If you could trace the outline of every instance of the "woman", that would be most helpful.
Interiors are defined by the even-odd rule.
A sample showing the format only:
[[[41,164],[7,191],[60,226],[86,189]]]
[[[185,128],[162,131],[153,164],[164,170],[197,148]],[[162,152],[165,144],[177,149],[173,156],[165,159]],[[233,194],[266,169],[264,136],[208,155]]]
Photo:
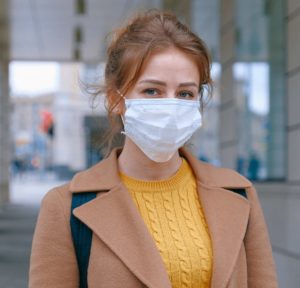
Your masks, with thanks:
[[[33,241],[30,270],[29,287],[79,287],[79,271],[70,228],[71,206],[72,196],[89,192],[97,192],[97,197],[73,210],[73,215],[88,227],[93,232],[87,275],[88,287],[149,287],[153,288],[182,287],[244,288],[264,287],[277,287],[276,277],[270,244],[264,219],[255,190],[249,181],[233,171],[203,163],[192,156],[183,145],[201,125],[200,105],[203,101],[203,90],[211,86],[209,55],[203,42],[173,15],[156,11],[152,11],[134,18],[127,26],[116,31],[108,50],[104,92],[107,98],[108,109],[111,119],[121,118],[124,125],[125,143],[123,148],[113,150],[107,158],[91,168],[76,175],[68,184],[51,190],[43,199]]]

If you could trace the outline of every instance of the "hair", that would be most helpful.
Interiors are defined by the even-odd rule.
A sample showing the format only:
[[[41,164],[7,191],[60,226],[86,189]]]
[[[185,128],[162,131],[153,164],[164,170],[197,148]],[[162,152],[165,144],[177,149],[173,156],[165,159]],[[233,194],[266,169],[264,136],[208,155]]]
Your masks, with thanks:
[[[104,138],[104,142],[107,146],[108,152],[110,151],[114,141],[115,136],[119,133],[122,128],[122,123],[119,115],[115,113],[116,106],[119,107],[123,100],[119,94],[126,95],[135,84],[148,60],[153,53],[163,51],[169,48],[176,48],[190,56],[192,56],[199,69],[200,79],[199,92],[202,111],[205,105],[212,95],[212,81],[210,73],[211,60],[205,43],[184,24],[180,22],[174,14],[157,10],[151,10],[140,14],[133,17],[125,26],[115,30],[111,34],[111,38],[107,50],[107,59],[103,85],[95,85],[87,87],[88,93],[96,96],[100,94],[104,94],[106,98],[105,104],[108,114],[110,125],[108,133]],[[205,89],[208,93],[204,93]],[[125,109],[123,104],[122,109]]]

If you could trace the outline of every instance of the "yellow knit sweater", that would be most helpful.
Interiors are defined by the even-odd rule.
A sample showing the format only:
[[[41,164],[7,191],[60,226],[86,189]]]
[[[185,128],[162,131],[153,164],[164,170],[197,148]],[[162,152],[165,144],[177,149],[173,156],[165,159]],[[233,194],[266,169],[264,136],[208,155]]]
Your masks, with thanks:
[[[173,288],[193,287],[202,288],[210,287],[210,283],[212,270],[212,252],[211,241],[204,215],[197,192],[195,178],[192,171],[187,162],[183,159],[182,165],[175,175],[166,180],[156,181],[144,181],[132,178],[121,173],[121,179],[128,189],[156,244],[166,268],[168,274]]]

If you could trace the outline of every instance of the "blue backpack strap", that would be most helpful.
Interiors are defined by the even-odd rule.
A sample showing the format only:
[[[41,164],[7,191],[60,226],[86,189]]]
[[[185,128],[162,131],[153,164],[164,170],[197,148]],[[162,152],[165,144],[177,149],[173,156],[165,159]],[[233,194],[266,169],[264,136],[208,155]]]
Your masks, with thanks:
[[[96,196],[96,192],[86,192],[82,193],[75,193],[72,195],[71,214],[70,220],[71,230],[72,236],[78,264],[80,284],[80,288],[88,288],[87,279],[87,274],[91,247],[92,237],[92,232],[89,227],[88,227],[73,215],[73,209],[80,206],[85,203],[95,198]]]

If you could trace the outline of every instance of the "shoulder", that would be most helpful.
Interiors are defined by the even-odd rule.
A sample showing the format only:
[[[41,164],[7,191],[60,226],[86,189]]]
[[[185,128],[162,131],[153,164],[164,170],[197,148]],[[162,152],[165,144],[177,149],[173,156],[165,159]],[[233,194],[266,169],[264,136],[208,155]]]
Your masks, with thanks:
[[[60,201],[67,199],[71,197],[70,186],[70,182],[67,182],[67,183],[54,187],[48,191],[45,195],[42,200],[42,202],[49,202],[61,200]]]
[[[208,163],[201,162],[200,166],[202,167],[201,172],[205,174],[204,178],[205,177],[204,181],[208,184],[214,186],[226,188],[247,188],[252,186],[252,183],[245,177],[234,170],[232,169],[222,167],[218,167]]]
[[[71,205],[72,194],[70,190],[70,182],[69,182],[62,185],[55,187],[54,187],[46,193],[41,202],[41,210],[48,211],[48,212],[57,213],[58,211],[62,211],[65,216],[69,217],[70,213]]]
[[[251,181],[239,173],[232,169],[222,167],[218,167],[208,163],[203,162],[198,160],[199,164],[194,174],[198,174],[198,180],[203,184],[212,188],[222,188],[223,192],[227,191],[243,197],[246,201],[247,199],[251,205],[259,205],[259,198],[256,189]]]
[[[252,186],[252,183],[248,179],[237,172],[231,169],[222,167],[218,167],[209,163],[204,162],[199,160],[190,153],[182,149],[181,152],[184,157],[188,162],[194,172],[195,176],[196,176],[197,180],[204,184],[214,187],[227,188],[248,188]]]

